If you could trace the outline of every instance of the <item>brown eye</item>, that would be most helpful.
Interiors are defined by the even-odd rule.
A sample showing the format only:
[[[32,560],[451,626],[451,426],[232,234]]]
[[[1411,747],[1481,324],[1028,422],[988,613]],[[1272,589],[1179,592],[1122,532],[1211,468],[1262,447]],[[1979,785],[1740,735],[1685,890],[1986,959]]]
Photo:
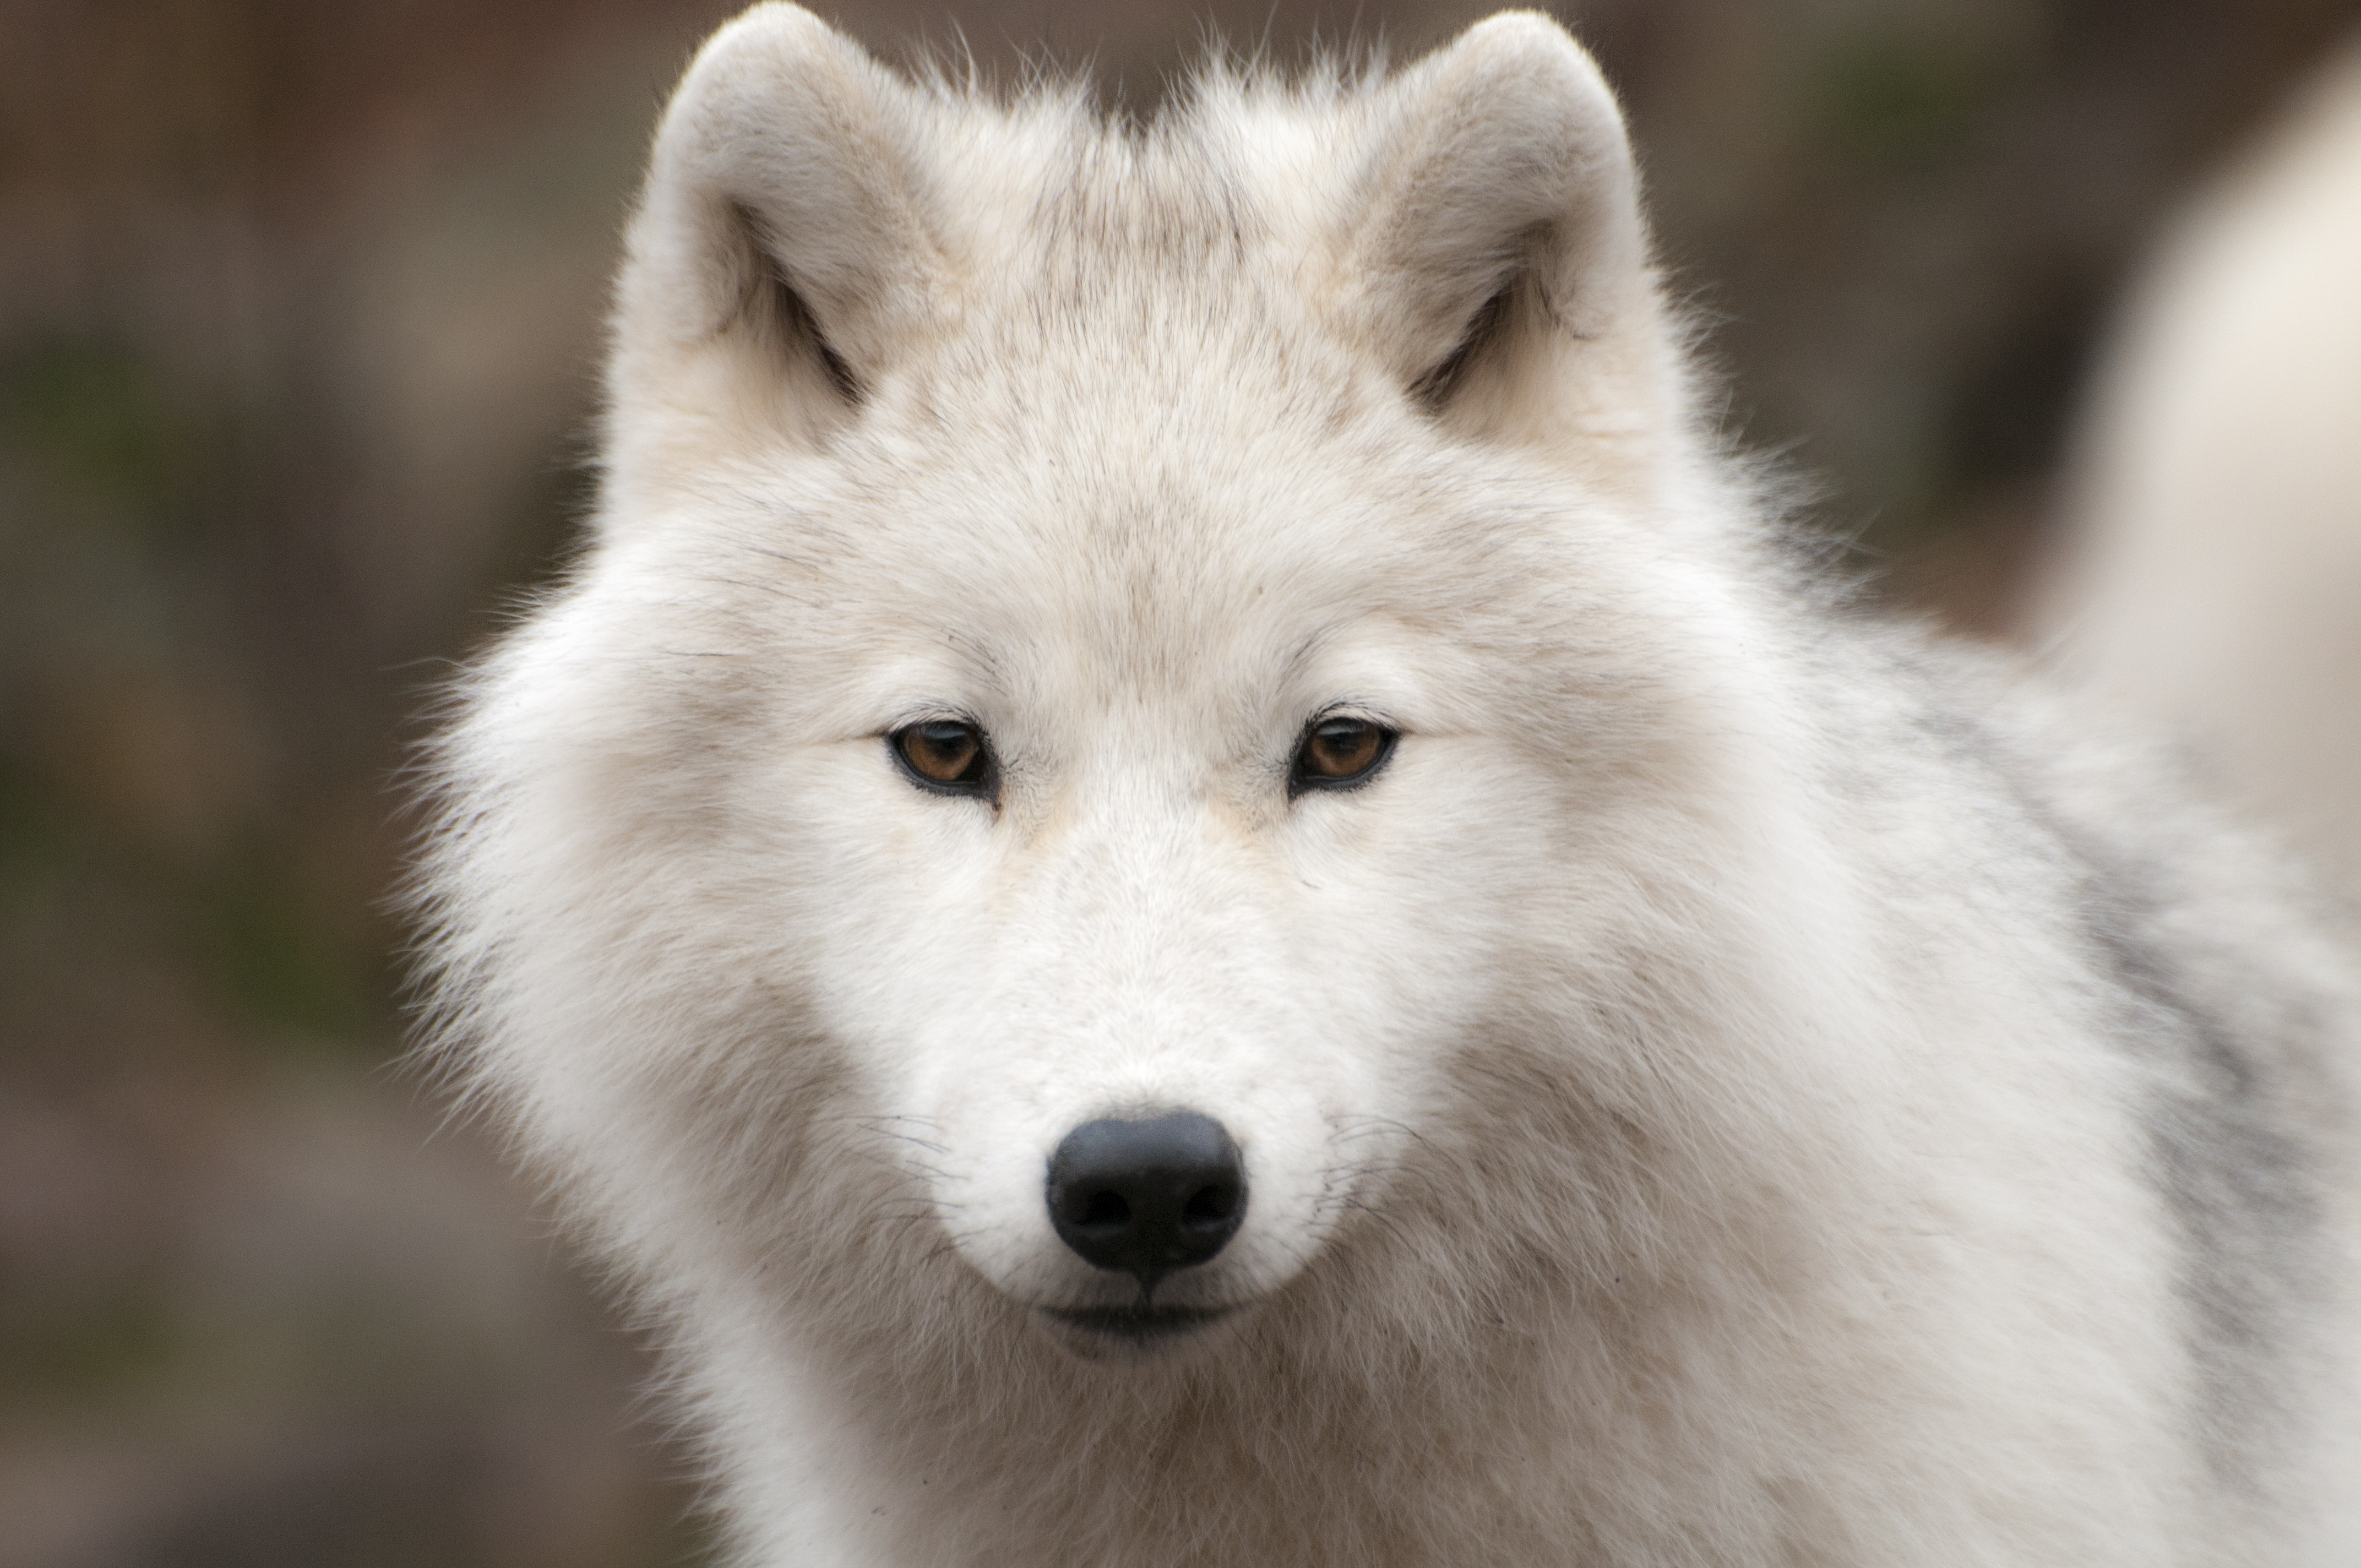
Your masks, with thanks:
[[[928,720],[905,727],[887,737],[892,751],[914,782],[933,791],[989,795],[993,791],[991,758],[983,732],[974,724],[955,720]]]
[[[1318,720],[1306,732],[1290,772],[1290,795],[1311,789],[1350,787],[1362,783],[1380,767],[1389,754],[1397,733],[1367,719],[1336,715]]]

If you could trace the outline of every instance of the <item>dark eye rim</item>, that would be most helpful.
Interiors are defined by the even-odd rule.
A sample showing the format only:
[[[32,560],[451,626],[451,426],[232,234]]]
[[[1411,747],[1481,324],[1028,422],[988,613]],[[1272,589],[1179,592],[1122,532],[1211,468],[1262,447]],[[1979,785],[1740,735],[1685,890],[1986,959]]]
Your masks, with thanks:
[[[923,717],[897,725],[884,736],[889,757],[905,780],[927,794],[962,798],[980,798],[996,804],[999,785],[999,771],[996,755],[984,727],[964,716],[938,714]],[[977,757],[959,778],[949,781],[935,780],[919,772],[910,761],[904,748],[905,738],[929,725],[951,725],[970,731],[977,745]]]
[[[1301,729],[1290,762],[1287,795],[1291,800],[1308,793],[1350,791],[1366,786],[1386,769],[1395,752],[1401,731],[1369,714],[1345,709],[1331,709],[1315,715]],[[1367,725],[1378,734],[1378,752],[1367,765],[1351,775],[1334,776],[1314,773],[1306,766],[1306,751],[1322,725],[1343,719]]]

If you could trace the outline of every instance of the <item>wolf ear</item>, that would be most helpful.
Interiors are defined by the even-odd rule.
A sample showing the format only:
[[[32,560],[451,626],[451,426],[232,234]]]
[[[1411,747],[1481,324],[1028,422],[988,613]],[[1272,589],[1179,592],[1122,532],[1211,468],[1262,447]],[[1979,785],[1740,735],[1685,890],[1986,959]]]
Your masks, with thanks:
[[[673,98],[658,132],[619,289],[615,345],[609,370],[610,451],[625,463],[647,441],[692,448],[648,457],[727,454],[763,436],[816,439],[841,419],[946,302],[945,265],[918,210],[907,156],[923,107],[915,91],[809,13],[789,4],[760,5],[720,30],[700,50]]]
[[[1350,211],[1334,307],[1346,328],[1378,354],[1412,398],[1447,420],[1480,432],[1560,425],[1568,415],[1595,437],[1631,427],[1631,393],[1660,394],[1664,388],[1612,382],[1659,382],[1664,348],[1630,143],[1612,93],[1592,59],[1555,23],[1537,13],[1503,13],[1478,24],[1397,79],[1368,145],[1359,199]]]

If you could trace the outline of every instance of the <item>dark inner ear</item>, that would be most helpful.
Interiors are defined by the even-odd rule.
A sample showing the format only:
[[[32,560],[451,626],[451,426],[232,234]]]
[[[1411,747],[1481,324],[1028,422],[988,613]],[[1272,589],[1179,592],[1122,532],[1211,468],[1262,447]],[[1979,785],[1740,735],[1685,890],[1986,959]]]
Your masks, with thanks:
[[[819,374],[845,403],[858,404],[863,391],[850,365],[827,338],[815,313],[765,239],[762,220],[742,205],[732,210],[744,254],[748,287],[741,309],[741,320],[790,364],[800,362]]]
[[[1474,313],[1459,341],[1445,356],[1414,379],[1409,389],[1413,400],[1431,411],[1439,411],[1450,402],[1472,367],[1507,332],[1523,274],[1516,271]]]
[[[848,405],[860,402],[862,390],[846,361],[827,340],[810,309],[774,260],[769,267],[772,321],[784,350],[793,353],[799,348],[817,356],[820,367],[833,389]]]
[[[1411,381],[1409,390],[1412,400],[1433,413],[1448,406],[1476,369],[1507,351],[1509,342],[1533,313],[1547,317],[1551,310],[1538,264],[1549,246],[1550,225],[1541,225],[1519,237],[1508,249],[1496,285],[1471,313],[1452,349]]]

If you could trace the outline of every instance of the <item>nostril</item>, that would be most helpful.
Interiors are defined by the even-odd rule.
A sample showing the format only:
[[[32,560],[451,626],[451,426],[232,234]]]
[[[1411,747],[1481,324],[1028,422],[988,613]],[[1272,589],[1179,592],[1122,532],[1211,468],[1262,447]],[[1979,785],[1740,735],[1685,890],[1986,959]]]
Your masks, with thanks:
[[[1239,1194],[1236,1189],[1224,1185],[1213,1185],[1202,1188],[1191,1195],[1182,1211],[1183,1221],[1194,1227],[1228,1222],[1235,1213]]]
[[[1222,1250],[1242,1224],[1246,1197],[1243,1157],[1222,1124],[1200,1113],[1182,1111],[1139,1121],[1102,1119],[1079,1125],[1061,1141],[1049,1164],[1047,1198],[1052,1225],[1068,1246],[1095,1267],[1130,1273],[1150,1292],[1165,1274],[1207,1261]]]

